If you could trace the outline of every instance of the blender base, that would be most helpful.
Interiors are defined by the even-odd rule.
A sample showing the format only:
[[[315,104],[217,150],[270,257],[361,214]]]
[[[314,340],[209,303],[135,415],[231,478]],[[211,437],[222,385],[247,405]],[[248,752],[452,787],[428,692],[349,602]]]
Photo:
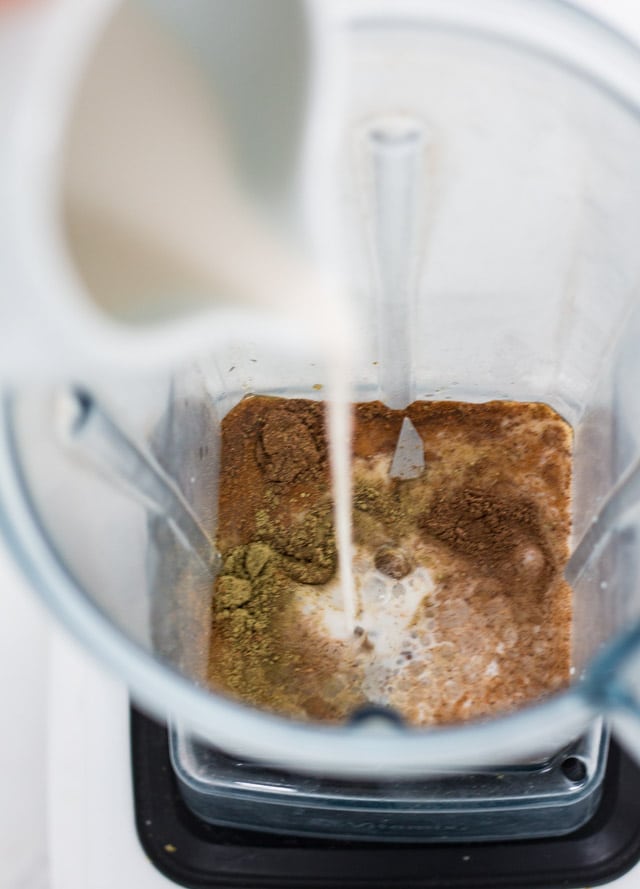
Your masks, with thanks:
[[[578,887],[605,883],[623,874],[640,859],[640,768],[612,741],[610,747],[601,800],[592,818],[575,832],[558,837],[494,842],[426,843],[381,843],[315,839],[239,830],[211,825],[195,816],[182,799],[170,761],[168,729],[131,708],[132,766],[136,821],[139,839],[149,859],[168,879],[187,887],[230,887],[264,889],[312,886],[316,889],[353,886],[440,889],[467,887]]]
[[[180,726],[171,725],[169,734],[171,763],[181,796],[194,815],[211,824],[236,829],[315,838],[375,842],[481,842],[559,836],[575,831],[592,817],[600,800],[608,750],[608,732],[601,719],[595,720],[586,732],[559,750],[539,751],[537,756],[510,765],[488,766],[465,773],[437,772],[421,779],[339,778],[298,773],[233,756],[198,740]]]

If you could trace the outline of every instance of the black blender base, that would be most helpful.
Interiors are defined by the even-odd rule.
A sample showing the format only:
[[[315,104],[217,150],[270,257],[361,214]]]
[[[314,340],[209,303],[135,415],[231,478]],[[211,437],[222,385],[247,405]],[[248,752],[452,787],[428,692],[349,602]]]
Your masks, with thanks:
[[[590,821],[579,830],[563,837],[490,843],[443,844],[344,842],[274,835],[212,826],[194,817],[181,798],[170,763],[167,728],[131,708],[132,769],[136,821],[139,839],[148,857],[165,876],[179,885],[201,889],[325,889],[356,887],[360,889],[481,889],[532,887],[583,887],[606,883],[623,874],[640,860],[640,769],[612,740],[600,806]]]

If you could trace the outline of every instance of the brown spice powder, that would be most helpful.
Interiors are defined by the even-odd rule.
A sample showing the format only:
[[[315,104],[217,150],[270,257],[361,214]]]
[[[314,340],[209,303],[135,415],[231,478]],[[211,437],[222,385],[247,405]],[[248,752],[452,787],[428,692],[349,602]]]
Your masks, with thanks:
[[[413,636],[434,639],[424,658],[400,651],[407,664],[398,676],[391,675],[385,687],[386,699],[416,725],[449,722],[500,712],[542,696],[568,681],[570,660],[571,593],[561,574],[568,555],[571,431],[565,422],[547,405],[509,402],[486,403],[418,402],[399,412],[373,402],[355,405],[353,529],[356,545],[370,554],[378,572],[403,584],[421,567],[430,571],[436,585],[415,614]],[[376,655],[368,639],[345,646],[329,639],[299,612],[301,590],[311,595],[334,577],[337,563],[332,521],[324,406],[318,402],[257,396],[245,399],[223,420],[218,544],[226,562],[215,587],[209,679],[212,686],[257,706],[301,718],[341,721],[369,697],[363,690]],[[420,479],[389,479],[388,469],[404,416],[410,416],[423,441],[426,469]]]

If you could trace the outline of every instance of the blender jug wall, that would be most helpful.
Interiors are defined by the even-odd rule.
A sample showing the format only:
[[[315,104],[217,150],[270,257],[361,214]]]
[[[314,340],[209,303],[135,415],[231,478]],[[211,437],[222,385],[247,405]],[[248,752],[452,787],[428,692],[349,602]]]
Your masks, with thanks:
[[[637,308],[640,261],[634,238],[640,203],[640,96],[630,74],[640,73],[640,59],[632,49],[591,20],[557,4],[521,3],[519,19],[504,2],[485,4],[481,16],[466,4],[352,4],[334,18],[335,36],[346,60],[342,118],[332,121],[337,133],[331,194],[336,247],[360,326],[360,354],[353,371],[354,401],[379,399],[400,408],[415,399],[544,401],[571,423],[575,433],[573,519],[574,546],[586,534],[610,492],[636,458],[640,427],[627,384],[640,373],[628,328]],[[16,389],[5,401],[0,459],[4,531],[16,554],[55,611],[120,670],[147,704],[175,714],[225,750],[289,767],[345,775],[372,772],[391,775],[511,759],[569,741],[612,701],[613,678],[596,659],[603,644],[613,658],[619,636],[638,620],[637,565],[631,540],[636,526],[624,512],[575,582],[574,654],[575,682],[569,690],[512,715],[479,724],[424,730],[312,726],[262,713],[203,689],[210,619],[211,574],[176,517],[182,508],[215,540],[220,420],[242,397],[257,393],[322,398],[328,375],[321,356],[275,346],[260,325],[247,320],[242,334],[217,331],[207,358],[137,378],[121,373],[93,384],[90,398],[62,406],[57,393]],[[106,413],[134,450],[133,463],[114,459],[111,451],[82,444],[92,410]],[[144,464],[174,493],[177,513],[169,515],[158,506],[164,495],[136,487],[136,471]],[[596,70],[579,53],[595,43],[619,64]]]

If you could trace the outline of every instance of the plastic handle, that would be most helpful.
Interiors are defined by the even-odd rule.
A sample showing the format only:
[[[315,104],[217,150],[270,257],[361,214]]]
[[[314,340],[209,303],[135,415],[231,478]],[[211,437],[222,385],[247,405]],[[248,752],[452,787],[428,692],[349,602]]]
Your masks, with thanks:
[[[60,373],[86,359],[86,342],[100,322],[82,303],[66,266],[54,222],[57,211],[56,171],[69,97],[93,37],[117,0],[59,0],[55,2],[31,4],[3,15],[0,30],[0,164],[0,328],[2,335],[0,354],[0,378],[9,382],[45,378],[55,367]]]
[[[214,347],[216,339],[242,332],[243,321],[235,304],[189,313],[178,319],[141,327],[127,326],[105,315],[89,299],[68,251],[62,234],[60,188],[63,151],[71,107],[87,61],[108,17],[118,5],[118,0],[58,0],[37,5],[3,18],[0,33],[0,211],[0,380],[7,382],[96,377],[113,370],[166,366]],[[221,16],[220,34],[232,19],[248,38],[238,42],[244,53],[268,43],[265,27],[258,27],[257,18],[263,6],[252,2],[200,4],[172,4],[187,20],[197,5],[201,17]],[[296,102],[286,103],[293,116],[289,140],[294,147],[306,122],[309,100],[306,90],[316,60],[310,33],[316,30],[312,22],[307,29],[307,2],[297,0],[298,16],[282,15],[280,25],[273,24],[272,44],[284,22],[295,22],[304,51],[299,54],[301,68],[309,67],[307,74],[291,77],[292,84],[306,84],[297,90],[297,118],[292,109]],[[238,80],[214,71],[211,76],[224,96],[246,111],[244,99],[225,94]],[[238,137],[253,147],[262,142],[244,132]],[[277,75],[276,66],[266,57],[266,74]],[[274,169],[269,171],[272,185],[283,192]],[[233,64],[242,65],[242,58],[238,55]],[[282,135],[283,127],[274,128]]]

